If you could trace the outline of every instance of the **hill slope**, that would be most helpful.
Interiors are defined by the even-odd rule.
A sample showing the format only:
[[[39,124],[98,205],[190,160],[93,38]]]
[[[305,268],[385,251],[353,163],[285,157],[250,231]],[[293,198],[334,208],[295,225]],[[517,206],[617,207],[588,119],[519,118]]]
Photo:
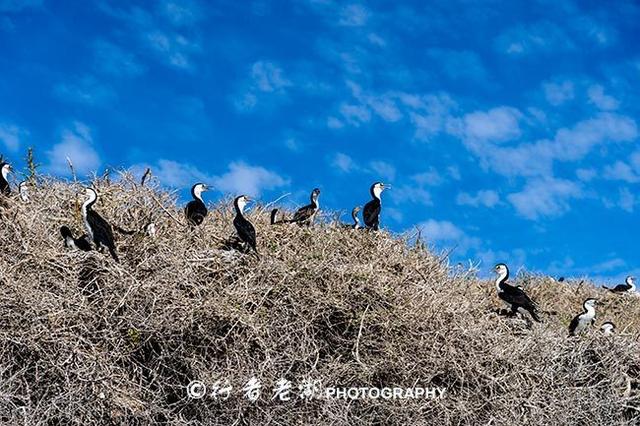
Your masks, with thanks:
[[[184,226],[181,208],[167,192],[127,183],[126,179],[118,183],[94,182],[102,197],[94,208],[114,224],[138,230],[151,218],[159,227],[156,240],[143,235],[117,236],[120,265],[105,255],[64,250],[58,230],[63,223],[82,232],[76,195],[81,185],[49,180],[32,189],[32,203],[24,204],[13,197],[1,211],[0,236],[0,421],[9,424],[233,424],[427,424],[637,424],[640,407],[639,299],[615,296],[587,284],[558,283],[545,277],[521,276],[519,282],[541,306],[545,322],[529,327],[524,320],[499,317],[494,311],[500,307],[493,284],[464,271],[447,270],[446,261],[424,249],[412,247],[388,233],[345,231],[329,224],[308,228],[268,225],[268,214],[257,208],[248,215],[257,228],[261,259],[217,249],[233,233],[231,208],[226,203],[212,209],[203,226],[193,231]],[[389,387],[437,386],[447,388],[444,398],[389,400],[301,399],[296,386],[309,380],[320,380],[322,386]],[[606,319],[614,320],[622,334],[609,338],[594,331],[582,338],[566,339],[566,327],[587,296],[599,297],[605,304],[599,310],[598,325]],[[218,379],[234,387],[228,400],[188,398],[186,384],[197,379],[211,387]],[[296,392],[290,401],[271,400],[273,388],[281,378],[291,381]],[[243,397],[241,389],[252,377],[260,380],[264,391],[256,403]]]

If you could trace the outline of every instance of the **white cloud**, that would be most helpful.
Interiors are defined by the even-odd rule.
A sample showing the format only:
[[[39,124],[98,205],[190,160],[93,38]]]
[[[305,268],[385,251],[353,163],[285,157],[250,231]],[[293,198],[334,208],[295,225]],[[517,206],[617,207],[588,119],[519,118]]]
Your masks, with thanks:
[[[541,21],[527,25],[518,25],[507,30],[500,35],[495,41],[496,50],[515,56],[521,56],[527,54],[542,52],[553,52],[570,50],[575,48],[575,44],[566,33],[564,29],[554,23],[547,21]]]
[[[411,177],[418,185],[423,186],[438,186],[444,182],[444,178],[440,174],[435,168],[431,167],[429,170],[416,174]]]
[[[386,162],[378,160],[370,161],[369,165],[373,173],[378,176],[385,181],[394,181],[396,174],[396,170],[394,166]]]
[[[480,244],[480,239],[468,236],[464,231],[449,221],[440,221],[432,219],[416,225],[421,232],[421,238],[429,243],[445,248],[457,248],[460,254],[465,254],[469,249],[478,247]]]
[[[260,166],[253,166],[241,161],[231,162],[228,166],[228,171],[221,175],[213,175],[202,171],[195,166],[187,163],[180,163],[172,160],[160,159],[155,165],[141,164],[135,165],[130,168],[134,173],[138,174],[147,167],[151,168],[153,173],[159,180],[162,185],[177,188],[191,187],[195,182],[202,182],[210,184],[215,190],[235,195],[244,194],[254,196],[258,196],[264,191],[288,185],[289,181],[276,173]]]
[[[463,192],[459,194],[456,199],[457,204],[462,205],[467,205],[475,207],[482,206],[490,208],[494,207],[498,204],[500,200],[499,196],[497,192],[492,190],[480,190],[474,195],[467,193]]]
[[[509,200],[520,215],[531,220],[536,220],[543,217],[550,217],[559,216],[570,210],[570,200],[576,198],[582,198],[582,191],[579,185],[573,182],[567,180],[552,178],[536,178],[528,182],[522,191],[508,195]]]
[[[574,98],[574,85],[572,81],[567,80],[562,82],[556,83],[549,82],[547,83],[543,83],[543,88],[547,101],[552,105],[557,106],[562,104]]]
[[[338,168],[341,172],[348,173],[358,168],[355,163],[351,157],[343,153],[336,153],[332,161],[332,165]]]
[[[611,96],[604,94],[604,88],[600,85],[593,85],[588,88],[587,94],[590,101],[593,104],[599,109],[608,111],[611,110],[615,110],[618,108],[619,104],[618,100]]]
[[[165,1],[160,2],[160,11],[175,27],[191,26],[204,18],[204,11],[199,2],[192,0],[169,1],[165,0]]]
[[[617,205],[623,210],[630,213],[633,213],[637,204],[640,204],[640,198],[636,197],[629,189],[625,187],[620,189],[619,193],[619,197]]]
[[[519,125],[519,121],[522,115],[517,109],[510,107],[503,106],[484,111],[477,111],[465,115],[462,120],[462,126],[461,130],[465,138],[473,141],[484,141],[501,142],[516,139],[522,134]]]
[[[171,32],[167,32],[157,29],[145,33],[144,38],[148,45],[157,53],[169,64],[179,69],[190,70],[194,67],[190,56],[192,53],[199,52],[200,48],[199,44],[192,41],[180,34]]]
[[[283,96],[287,94],[287,89],[293,85],[291,81],[285,77],[283,69],[274,62],[266,61],[259,61],[252,64],[249,79],[241,84],[240,92],[233,96],[233,103],[237,110],[241,112],[247,112],[255,108],[261,100],[265,99],[269,96]]]
[[[75,122],[70,126],[62,131],[61,141],[53,146],[51,150],[46,153],[48,159],[48,163],[45,168],[48,172],[53,174],[67,176],[71,174],[68,164],[68,159],[70,159],[77,174],[84,175],[91,172],[95,172],[101,163],[98,153],[93,147],[93,141],[90,128],[86,125],[80,122]]]
[[[289,181],[276,173],[259,166],[254,166],[241,162],[233,162],[229,164],[229,170],[224,174],[214,178],[213,182],[216,188],[224,192],[235,194],[246,194],[252,196],[258,196],[265,190],[269,190],[288,185]]]
[[[19,12],[25,9],[30,8],[38,8],[42,6],[44,0],[0,0],[0,12],[13,12],[11,13]]]
[[[588,182],[594,179],[598,174],[596,170],[592,169],[587,169],[584,168],[576,170],[576,175],[581,181]]]
[[[0,140],[8,150],[14,152],[19,149],[21,144],[21,140],[30,134],[26,129],[20,127],[13,124],[5,123],[0,123]]]
[[[632,167],[622,161],[617,161],[613,164],[605,166],[603,173],[603,177],[607,179],[614,180],[619,180],[624,181],[630,183],[634,183],[640,181],[640,175],[634,171]]]

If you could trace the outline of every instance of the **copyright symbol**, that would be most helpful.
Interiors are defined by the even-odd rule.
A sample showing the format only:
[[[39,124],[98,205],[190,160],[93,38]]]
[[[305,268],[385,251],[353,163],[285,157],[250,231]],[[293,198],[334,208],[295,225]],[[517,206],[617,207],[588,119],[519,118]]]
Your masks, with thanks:
[[[187,394],[189,398],[194,399],[200,399],[205,396],[206,392],[206,385],[201,381],[191,381],[187,386]]]

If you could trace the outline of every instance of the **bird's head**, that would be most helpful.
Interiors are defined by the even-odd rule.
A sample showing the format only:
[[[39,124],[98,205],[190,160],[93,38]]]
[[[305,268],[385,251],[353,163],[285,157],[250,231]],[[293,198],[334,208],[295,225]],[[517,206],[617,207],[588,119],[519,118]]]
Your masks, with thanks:
[[[244,212],[244,209],[248,203],[252,201],[252,199],[246,195],[239,195],[241,196],[236,197],[234,201],[235,206],[241,213]]]
[[[625,281],[627,285],[635,286],[636,282],[634,281],[636,281],[635,277],[631,276],[628,276]]]
[[[583,304],[585,308],[590,307],[594,308],[597,304],[598,306],[598,302],[596,299],[590,298],[588,299],[586,299]]]
[[[209,186],[207,184],[203,183],[197,183],[192,186],[192,196],[195,198],[201,199],[201,194],[206,191],[209,190]]]
[[[498,263],[500,264],[495,265],[493,270],[494,270],[495,273],[499,275],[503,275],[508,273],[508,269],[507,265],[503,263]]]
[[[382,182],[376,182],[371,186],[370,190],[371,194],[374,198],[380,199],[382,193],[385,189],[389,189],[392,187],[391,186]]]
[[[319,188],[314,188],[311,193],[311,195],[310,197],[313,202],[316,202],[321,192]]]
[[[606,332],[613,332],[615,329],[615,324],[609,321],[606,321],[608,322],[604,322],[601,326],[601,329]]]
[[[358,214],[361,210],[361,206],[357,206],[353,208],[352,212],[352,216],[354,216],[354,217],[358,215]]]
[[[0,168],[3,178],[4,176],[5,180],[9,172],[11,172],[12,168],[10,164],[6,162],[2,162],[1,164],[0,162]]]

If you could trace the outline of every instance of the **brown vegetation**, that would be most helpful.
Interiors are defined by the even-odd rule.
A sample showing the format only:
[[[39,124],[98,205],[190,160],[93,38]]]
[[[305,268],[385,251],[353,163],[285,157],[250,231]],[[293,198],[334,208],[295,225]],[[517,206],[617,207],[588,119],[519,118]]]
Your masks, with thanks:
[[[95,209],[113,223],[129,229],[141,229],[150,219],[158,225],[156,240],[141,234],[117,237],[120,265],[104,254],[64,250],[58,230],[63,223],[83,233],[76,198],[82,186],[48,179],[31,190],[31,204],[12,197],[0,211],[0,423],[57,425],[160,424],[476,424],[507,425],[638,424],[640,411],[639,298],[614,296],[590,284],[560,283],[543,276],[520,275],[516,279],[540,305],[544,323],[530,325],[521,318],[509,319],[494,313],[501,306],[492,282],[480,280],[470,271],[447,268],[447,260],[388,233],[345,230],[328,223],[308,228],[294,225],[270,226],[268,212],[256,207],[249,215],[257,230],[261,258],[217,249],[233,233],[232,210],[228,202],[213,207],[203,225],[190,231],[174,196],[158,188],[131,184],[126,178],[116,183],[93,182],[101,196]],[[319,379],[324,386],[443,386],[448,392],[440,400],[313,400],[271,401],[271,390],[280,377],[293,381],[294,386],[306,379]],[[585,337],[567,339],[567,325],[587,296],[595,296],[605,303],[598,311],[598,323],[612,319],[618,326],[617,336],[603,337],[595,328]],[[235,389],[227,401],[188,399],[185,386],[196,378],[208,384],[227,378]],[[264,386],[262,398],[253,404],[238,394],[250,377],[259,378]]]

